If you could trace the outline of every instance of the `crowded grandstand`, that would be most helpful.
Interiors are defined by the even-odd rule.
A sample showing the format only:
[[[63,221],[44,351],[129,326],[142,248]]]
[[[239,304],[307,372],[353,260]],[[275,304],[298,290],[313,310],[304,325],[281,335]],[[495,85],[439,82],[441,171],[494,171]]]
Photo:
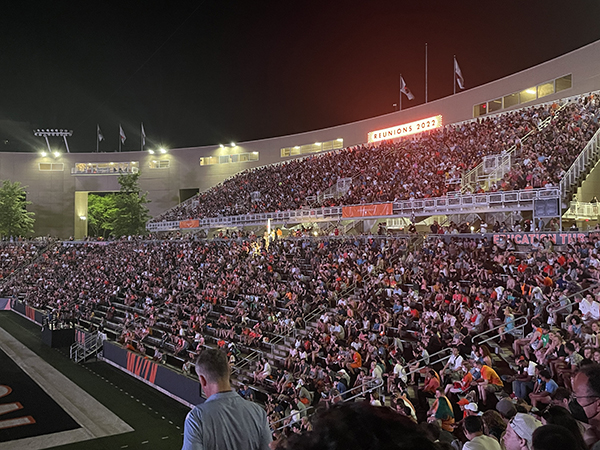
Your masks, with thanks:
[[[536,223],[534,217],[488,226],[482,217],[475,228],[435,222],[422,234],[414,226],[396,235],[380,223],[376,233],[343,234],[336,225],[320,235],[307,228],[269,233],[228,229],[210,238],[195,233],[136,236],[110,241],[15,241],[2,244],[0,296],[42,312],[44,328],[77,327],[84,334],[97,334],[140,356],[194,380],[193,362],[208,347],[226,352],[232,368],[232,379],[240,396],[264,406],[277,447],[296,447],[298,437],[318,432],[322,411],[353,403],[391,408],[433,442],[458,447],[484,435],[508,448],[521,441],[531,449],[557,426],[567,428],[571,448],[590,448],[596,444],[598,427],[588,399],[600,399],[593,380],[600,370],[600,254],[600,238],[593,232],[566,234],[571,239],[556,239],[556,220]],[[533,189],[556,185],[598,128],[598,97],[593,93],[573,100],[520,110],[497,117],[444,127],[415,138],[380,145],[356,147],[243,173],[200,195],[199,201],[169,210],[161,218],[180,219],[301,207],[304,199],[332,186],[342,174],[357,173],[346,195],[328,200],[330,205],[382,202],[447,194],[454,173],[471,169],[490,153],[514,152],[513,166],[498,184],[477,188],[494,190]],[[256,203],[248,194],[275,185]]]

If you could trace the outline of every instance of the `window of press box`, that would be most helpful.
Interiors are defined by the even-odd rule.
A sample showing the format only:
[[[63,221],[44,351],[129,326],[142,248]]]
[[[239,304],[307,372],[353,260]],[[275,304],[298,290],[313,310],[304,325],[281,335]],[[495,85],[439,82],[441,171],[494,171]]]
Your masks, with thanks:
[[[555,82],[555,92],[559,92],[563,90],[570,89],[572,86],[572,75],[570,74],[556,79]]]
[[[542,84],[537,86],[537,97],[540,98],[550,95],[554,93],[554,83],[553,81],[551,82]]]
[[[480,103],[482,104],[475,105],[474,108],[473,115],[474,117],[478,117],[486,114],[487,112],[487,103]]]
[[[520,99],[520,103],[524,103],[535,100],[537,97],[537,92],[536,87],[532,87],[524,90],[519,93]]]
[[[344,142],[342,138],[338,138],[338,139],[308,144],[298,145],[292,147],[282,148],[280,152],[281,157],[297,156],[305,154],[317,153],[322,152],[345,148],[344,147]]]
[[[170,167],[170,160],[151,160],[148,165],[150,169],[166,169]]]
[[[502,109],[502,99],[500,98],[488,102],[488,113],[490,113],[498,111]]]
[[[240,163],[244,162],[259,161],[259,152],[249,152],[247,153],[241,153],[229,155],[223,155],[207,157],[200,157],[200,164],[201,166],[221,164]]]
[[[64,171],[64,164],[62,163],[39,163],[39,171]]]

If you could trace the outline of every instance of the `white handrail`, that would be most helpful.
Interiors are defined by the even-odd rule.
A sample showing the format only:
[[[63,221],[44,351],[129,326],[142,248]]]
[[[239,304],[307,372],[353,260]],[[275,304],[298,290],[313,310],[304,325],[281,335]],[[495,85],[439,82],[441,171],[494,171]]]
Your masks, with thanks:
[[[600,138],[600,127],[581,152],[567,171],[563,176],[560,182],[560,187],[566,199],[569,187],[577,182],[579,177],[586,169],[587,164],[590,162],[593,164],[597,163],[599,154]]]
[[[542,199],[561,198],[560,189],[556,187],[545,187],[547,188],[491,192],[476,194],[463,194],[431,198],[397,201],[393,202],[393,214],[382,216],[386,218],[399,217],[410,217],[414,214],[437,214],[458,213],[466,209],[475,211],[479,209],[504,211],[510,208],[515,210],[532,209],[534,200]],[[364,217],[343,217],[344,206],[316,208],[230,216],[197,219],[199,228],[226,226],[237,226],[255,224],[265,224],[269,218],[274,223],[283,223],[293,221],[332,221],[342,219],[364,219]],[[179,230],[179,221],[167,221],[163,222],[147,222],[147,230],[152,231],[168,231]],[[349,206],[368,206],[380,204],[380,202],[367,205],[346,205]]]

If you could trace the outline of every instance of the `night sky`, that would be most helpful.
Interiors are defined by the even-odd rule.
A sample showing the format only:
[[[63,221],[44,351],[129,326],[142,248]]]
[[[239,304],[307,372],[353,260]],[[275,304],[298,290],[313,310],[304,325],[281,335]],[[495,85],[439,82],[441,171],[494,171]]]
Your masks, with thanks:
[[[469,89],[554,58],[600,38],[600,1],[585,1],[397,1],[248,1],[211,0],[178,2],[15,1],[3,6],[0,36],[0,150],[32,151],[45,145],[31,134],[33,128],[63,128],[75,131],[70,143],[72,152],[94,152],[97,122],[106,138],[99,150],[108,152],[117,149],[119,122],[128,136],[123,150],[140,150],[140,122],[144,122],[149,148],[161,145],[171,148],[244,141],[308,131],[393,112],[398,96],[398,79],[400,72],[417,99],[403,102],[404,109],[424,102],[424,48],[427,41],[429,53],[429,101],[452,94],[453,57],[455,53]]]

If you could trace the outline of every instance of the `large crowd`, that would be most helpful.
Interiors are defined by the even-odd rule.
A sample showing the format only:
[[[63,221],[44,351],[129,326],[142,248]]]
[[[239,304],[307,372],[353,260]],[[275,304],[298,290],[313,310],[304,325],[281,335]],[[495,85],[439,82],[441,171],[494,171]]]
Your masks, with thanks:
[[[291,210],[309,207],[360,204],[437,197],[459,189],[461,175],[481,163],[485,156],[505,154],[513,150],[510,171],[500,180],[489,185],[473,185],[470,191],[526,189],[557,185],[559,180],[598,128],[599,102],[597,95],[588,95],[563,105],[556,103],[533,107],[453,125],[395,142],[385,142],[375,145],[363,145],[244,171],[158,217],[157,221],[212,217]],[[339,179],[352,178],[352,185],[348,191],[315,203],[309,200],[335,187]],[[541,127],[548,120],[548,126]]]
[[[228,355],[241,396],[264,405],[279,448],[307,448],[323,434],[340,432],[329,417],[368,421],[374,416],[427,439],[432,448],[500,449],[600,448],[600,433],[600,301],[600,240],[592,234],[573,244],[558,246],[547,236],[523,246],[506,237],[492,241],[489,231],[557,229],[558,221],[485,224],[479,221],[480,236],[459,236],[470,229],[462,224],[432,225],[428,238],[420,238],[412,225],[408,235],[386,235],[342,236],[336,227],[329,236],[315,237],[308,231],[284,238],[280,232],[268,239],[244,232],[225,233],[212,240],[195,235],[123,239],[111,242],[59,242],[47,246],[18,241],[0,246],[0,297],[12,297],[47,312],[49,324],[79,324],[104,333],[127,348],[192,376],[193,361],[207,347],[219,348]],[[357,147],[243,172],[182,206],[167,212],[161,219],[180,219],[293,209],[307,206],[306,199],[333,187],[340,178],[352,177],[352,186],[343,196],[326,200],[321,205],[356,204],[446,195],[458,175],[480,163],[483,157],[513,151],[512,168],[500,183],[485,188],[496,190],[524,189],[555,185],[598,127],[599,99],[592,94],[563,105],[544,105],[455,125],[395,143]],[[324,411],[324,419],[311,420],[314,411]],[[340,407],[349,403],[362,404],[366,409]],[[364,405],[389,407],[384,413]]]
[[[221,347],[238,367],[244,360],[240,356],[256,350],[260,355],[255,366],[235,371],[241,382],[240,395],[264,403],[276,437],[312,432],[311,411],[355,397],[375,405],[386,405],[450,440],[469,440],[477,428],[468,417],[481,415],[483,435],[508,440],[511,414],[528,423],[580,423],[582,449],[597,441],[591,416],[589,421],[577,377],[586,365],[600,364],[600,305],[595,298],[600,277],[600,243],[595,236],[570,246],[556,246],[546,237],[534,246],[520,247],[506,240],[495,244],[487,237],[430,236],[424,243],[409,237],[378,236],[280,239],[268,243],[251,235],[241,239],[124,240],[110,243],[60,244],[47,248],[32,264],[5,279],[0,296],[15,296],[32,306],[48,310],[58,320],[92,324],[105,331],[112,330],[124,346],[159,360],[166,354],[179,358],[188,374],[194,357],[207,345]],[[508,363],[496,356],[487,337],[496,337],[510,355]],[[278,356],[270,346],[284,335],[287,354]],[[316,317],[309,324],[304,321],[310,312]]]

